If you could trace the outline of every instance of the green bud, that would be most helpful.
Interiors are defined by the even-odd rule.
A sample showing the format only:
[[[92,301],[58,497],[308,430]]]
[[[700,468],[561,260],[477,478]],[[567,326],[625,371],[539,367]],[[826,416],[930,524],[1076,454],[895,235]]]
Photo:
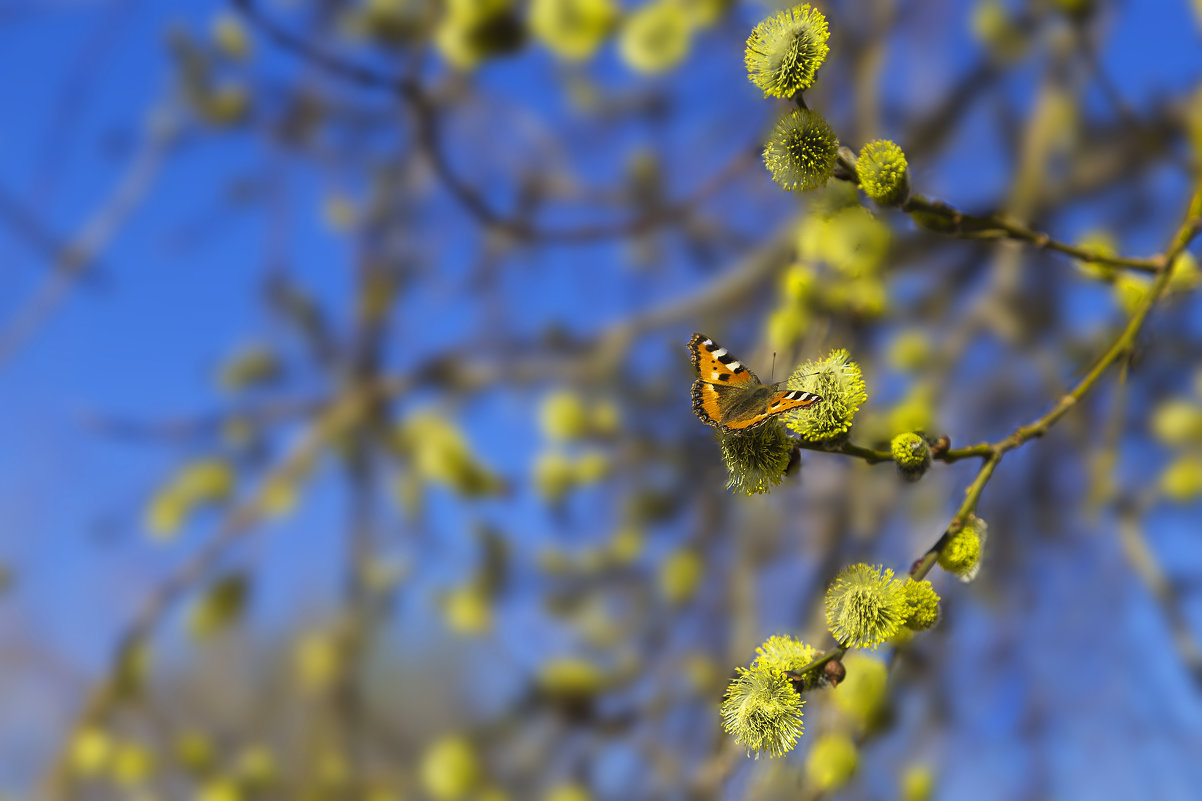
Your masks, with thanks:
[[[833,174],[838,146],[838,140],[828,123],[816,112],[806,109],[794,109],[777,123],[764,150],[763,159],[775,182],[787,191],[812,190],[824,185]]]
[[[940,551],[938,558],[939,565],[965,582],[970,581],[977,575],[986,536],[987,528],[985,521],[971,515],[959,531],[952,535]]]
[[[917,581],[912,578],[907,578],[903,585],[908,612],[904,625],[908,628],[914,630],[925,630],[933,626],[938,617],[938,604],[940,599],[929,580]]]
[[[899,206],[909,197],[909,188],[907,162],[904,154],[898,145],[888,140],[877,140],[866,144],[861,150],[856,164],[861,187],[869,198],[883,206]]]
[[[908,481],[916,481],[924,475],[931,463],[930,448],[924,437],[914,431],[897,435],[891,442],[891,453],[901,475]]]

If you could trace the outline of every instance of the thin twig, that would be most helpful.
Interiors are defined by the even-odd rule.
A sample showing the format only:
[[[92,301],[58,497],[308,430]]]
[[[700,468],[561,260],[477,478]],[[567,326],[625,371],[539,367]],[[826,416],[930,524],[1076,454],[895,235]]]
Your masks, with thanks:
[[[948,236],[977,239],[1002,238],[1026,242],[1038,248],[1053,251],[1082,260],[1152,274],[1157,272],[1159,261],[1154,258],[1130,258],[1102,252],[1095,249],[1083,248],[1056,240],[1047,233],[1038,231],[1001,213],[985,215],[972,215],[964,213],[944,203],[915,194],[902,209],[913,216],[927,215],[925,226]],[[938,220],[934,225],[930,220],[931,216]]]
[[[258,8],[254,0],[231,0],[248,21],[276,44],[342,79],[369,89],[388,91],[408,105],[415,118],[418,145],[443,185],[468,212],[485,227],[524,242],[584,244],[606,239],[632,237],[687,219],[699,205],[733,180],[758,159],[759,145],[742,149],[724,166],[683,199],[652,208],[630,219],[609,223],[600,223],[570,228],[544,228],[519,217],[507,216],[493,208],[480,192],[457,173],[444,149],[439,108],[433,97],[413,78],[384,73],[329,52],[278,25]]]

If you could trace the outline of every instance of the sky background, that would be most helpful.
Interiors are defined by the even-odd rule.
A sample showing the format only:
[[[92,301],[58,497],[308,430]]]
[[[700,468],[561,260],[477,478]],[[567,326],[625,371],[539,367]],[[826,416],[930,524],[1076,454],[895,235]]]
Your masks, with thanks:
[[[322,207],[330,193],[361,194],[355,176],[296,157],[243,130],[198,132],[187,124],[135,206],[56,311],[0,363],[0,555],[14,580],[0,601],[0,786],[20,793],[38,773],[156,577],[185,560],[209,533],[203,519],[166,545],[147,536],[143,505],[172,468],[207,451],[202,443],[118,435],[95,424],[101,418],[149,422],[213,413],[231,406],[213,378],[224,359],[249,342],[277,340],[280,325],[265,308],[263,282],[267,261],[282,258],[293,278],[348,321],[357,245],[326,222]],[[943,712],[949,737],[938,741],[939,798],[1031,798],[1032,770],[1044,771],[1045,798],[1195,798],[1202,772],[1202,693],[1172,653],[1162,612],[1128,570],[1116,537],[1097,538],[1106,527],[1082,518],[1079,527],[1039,541],[1007,568],[1009,594],[959,594],[948,653],[956,665]],[[57,240],[80,232],[121,182],[140,143],[178,110],[165,33],[175,28],[202,36],[228,5],[215,2],[16,2],[0,3],[0,198],[15,198]],[[566,142],[565,155],[582,181],[603,184],[638,146],[663,151],[668,196],[684,196],[778,110],[745,81],[739,35],[762,14],[754,4],[740,4],[733,15],[744,24],[702,35],[684,67],[661,79],[677,102],[670,125],[618,124],[599,143],[557,89],[556,63],[544,51],[488,65],[476,74],[479,96],[525,113]],[[509,307],[501,326],[515,342],[554,324],[582,337],[636,310],[656,307],[724,268],[696,264],[679,244],[665,244],[658,269],[613,271],[609,265],[630,258],[627,243],[533,249],[498,280]],[[267,524],[235,557],[260,569],[249,625],[265,638],[327,608],[337,598],[345,495],[326,463],[292,516]],[[486,312],[471,284],[480,234],[450,198],[435,194],[415,213],[427,220],[425,251],[438,270],[401,303],[388,361],[398,367],[486,333]],[[1100,52],[1105,72],[1137,115],[1186,98],[1202,79],[1202,22],[1186,2],[1105,3]],[[971,3],[902,3],[882,95],[919,111],[981,57],[970,30]],[[461,572],[471,539],[456,533],[465,520],[503,520],[530,543],[561,541],[590,507],[586,500],[567,524],[524,495],[463,510],[452,496],[431,499],[432,551],[401,548],[397,559],[422,558],[416,581],[434,586]],[[982,208],[1004,194],[1012,168],[1000,156],[993,100],[977,105],[937,160],[912,165],[914,184],[963,208]],[[1123,211],[1126,190],[1165,199],[1123,233],[1122,252],[1146,255],[1162,247],[1186,189],[1183,176],[1166,167],[1055,218],[1056,234],[1068,241]],[[527,472],[538,435],[531,392],[514,388],[474,397],[461,417],[481,453],[503,475]],[[1158,509],[1148,522],[1148,538],[1173,576],[1195,577],[1182,602],[1190,627],[1202,634],[1202,517],[1196,504]],[[28,240],[0,222],[0,321],[11,320],[54,268]],[[459,148],[462,169],[500,204],[512,197],[492,153],[511,144],[514,163],[533,163],[547,152],[509,129],[482,154]],[[1192,297],[1175,307],[1172,318],[1188,335],[1182,369],[1131,400],[1134,415],[1167,395],[1188,393],[1198,361],[1202,306]],[[785,196],[763,191],[768,176],[755,169],[738,180],[749,202],[716,204],[733,226],[772,228],[794,213]],[[686,324],[631,352],[632,370],[683,377]],[[1109,292],[1081,283],[1063,294],[1064,326],[1088,330],[1115,318]],[[564,645],[553,633],[523,641],[535,614],[516,601],[499,636],[534,661]],[[326,81],[258,38],[249,70],[266,81]],[[639,762],[619,751],[602,760],[596,781],[602,797],[628,786]],[[431,635],[431,605],[415,602],[398,614],[392,636]],[[1015,107],[1027,107],[1042,66],[1017,66],[1002,93]],[[1139,477],[1157,469],[1165,454],[1135,437],[1121,471]],[[452,136],[477,139],[494,110],[485,104],[456,117]],[[633,80],[609,47],[589,69],[601,85]],[[300,370],[289,377],[289,390],[302,397],[321,392],[321,376]],[[962,444],[1006,432],[1017,420],[1000,419],[994,432],[969,427],[968,418],[953,440]],[[163,660],[187,659],[192,644],[168,630]],[[981,343],[963,370],[988,372],[996,344]],[[1007,458],[1003,470],[1021,474],[1045,442]],[[912,534],[899,528],[882,536],[902,563]],[[389,103],[369,92],[350,89],[346,98],[389,114]],[[704,436],[682,401],[678,418],[661,424]],[[1111,115],[1106,99],[1093,87],[1083,98],[1086,112]],[[1000,648],[1023,669],[1003,675],[988,668]],[[1047,719],[1032,720],[1022,699],[1049,698]],[[906,743],[886,738],[871,753],[901,759]],[[971,475],[967,466],[952,468],[948,505]],[[393,143],[375,134],[361,145],[385,155]],[[231,205],[231,186],[241,182],[253,200]],[[656,547],[663,551],[687,535],[669,528]],[[837,88],[823,87],[829,109],[846,106]],[[1084,476],[1067,468],[1057,479],[1079,488]],[[781,575],[763,590],[788,592],[791,576]],[[553,209],[553,222],[572,222],[579,214]],[[694,162],[701,147],[714,157],[708,165]],[[873,798],[889,796],[882,778]]]

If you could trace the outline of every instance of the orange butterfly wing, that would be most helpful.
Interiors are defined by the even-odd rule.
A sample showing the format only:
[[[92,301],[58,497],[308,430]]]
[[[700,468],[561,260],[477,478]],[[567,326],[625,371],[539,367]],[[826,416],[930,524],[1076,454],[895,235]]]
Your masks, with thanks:
[[[726,430],[747,430],[763,423],[772,417],[787,411],[807,407],[820,400],[820,396],[797,390],[776,392],[768,401],[763,410],[750,417],[732,420],[720,420],[719,425]]]
[[[695,413],[706,423],[712,426],[721,426],[722,413],[719,401],[720,393],[718,386],[697,379],[692,386],[692,407]]]
[[[704,335],[695,332],[691,338],[688,345],[693,365],[703,382],[718,384],[740,384],[750,382],[758,383],[758,378],[723,348]]]

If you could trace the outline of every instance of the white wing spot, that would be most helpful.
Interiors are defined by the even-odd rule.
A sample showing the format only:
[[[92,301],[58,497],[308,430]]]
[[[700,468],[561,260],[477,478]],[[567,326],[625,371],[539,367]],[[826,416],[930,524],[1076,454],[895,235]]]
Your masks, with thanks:
[[[742,366],[740,362],[736,361],[731,361],[727,366],[733,371],[739,370]]]
[[[727,354],[727,350],[724,348],[719,348],[718,350],[714,351],[712,355],[715,359],[719,359],[723,356]]]
[[[718,379],[720,375],[720,373],[718,372],[713,372],[712,375],[714,379]]]

